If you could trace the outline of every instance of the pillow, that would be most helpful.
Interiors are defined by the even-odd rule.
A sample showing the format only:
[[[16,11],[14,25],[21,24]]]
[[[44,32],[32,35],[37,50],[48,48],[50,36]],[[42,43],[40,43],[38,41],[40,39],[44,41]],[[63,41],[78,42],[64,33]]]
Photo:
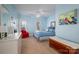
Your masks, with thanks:
[[[54,30],[52,29],[48,29],[49,32],[52,32]]]
[[[54,30],[54,28],[52,27],[48,27],[48,31],[51,32],[55,31]]]

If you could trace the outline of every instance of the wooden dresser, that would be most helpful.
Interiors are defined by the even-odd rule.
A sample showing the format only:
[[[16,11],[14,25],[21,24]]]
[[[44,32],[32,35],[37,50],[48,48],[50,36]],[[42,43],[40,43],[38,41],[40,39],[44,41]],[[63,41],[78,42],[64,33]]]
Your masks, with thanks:
[[[65,54],[78,54],[79,52],[79,44],[66,40],[59,38],[55,36],[56,37],[50,37],[49,40],[49,46],[56,49],[58,52]]]

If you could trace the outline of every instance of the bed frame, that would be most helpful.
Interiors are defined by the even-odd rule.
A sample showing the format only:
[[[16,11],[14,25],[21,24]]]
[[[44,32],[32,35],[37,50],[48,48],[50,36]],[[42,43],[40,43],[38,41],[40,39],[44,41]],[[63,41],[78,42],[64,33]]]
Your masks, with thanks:
[[[42,41],[48,40],[49,37],[50,37],[52,36],[47,36],[39,37],[37,36],[39,35],[33,34],[33,38],[34,36],[37,40]]]
[[[49,46],[56,49],[58,52],[65,54],[79,54],[79,44],[66,40],[55,36],[56,37],[50,37],[49,40]]]

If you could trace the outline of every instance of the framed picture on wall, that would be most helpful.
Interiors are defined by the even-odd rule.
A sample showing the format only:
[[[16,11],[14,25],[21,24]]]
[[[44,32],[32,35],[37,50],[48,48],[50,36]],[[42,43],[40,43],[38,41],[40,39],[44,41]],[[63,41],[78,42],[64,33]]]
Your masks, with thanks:
[[[77,9],[75,9],[70,11],[69,11],[60,15],[59,18],[59,25],[65,25],[68,24],[66,25],[73,24],[77,24],[78,23],[77,14]]]

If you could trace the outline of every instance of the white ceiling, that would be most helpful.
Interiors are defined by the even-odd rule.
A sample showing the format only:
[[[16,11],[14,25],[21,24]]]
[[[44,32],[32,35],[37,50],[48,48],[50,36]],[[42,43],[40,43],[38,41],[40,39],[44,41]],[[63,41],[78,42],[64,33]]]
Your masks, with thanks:
[[[55,10],[55,5],[53,4],[17,4],[15,5],[19,13],[23,14],[24,15],[37,15],[38,14],[43,15],[47,15],[54,14]]]

